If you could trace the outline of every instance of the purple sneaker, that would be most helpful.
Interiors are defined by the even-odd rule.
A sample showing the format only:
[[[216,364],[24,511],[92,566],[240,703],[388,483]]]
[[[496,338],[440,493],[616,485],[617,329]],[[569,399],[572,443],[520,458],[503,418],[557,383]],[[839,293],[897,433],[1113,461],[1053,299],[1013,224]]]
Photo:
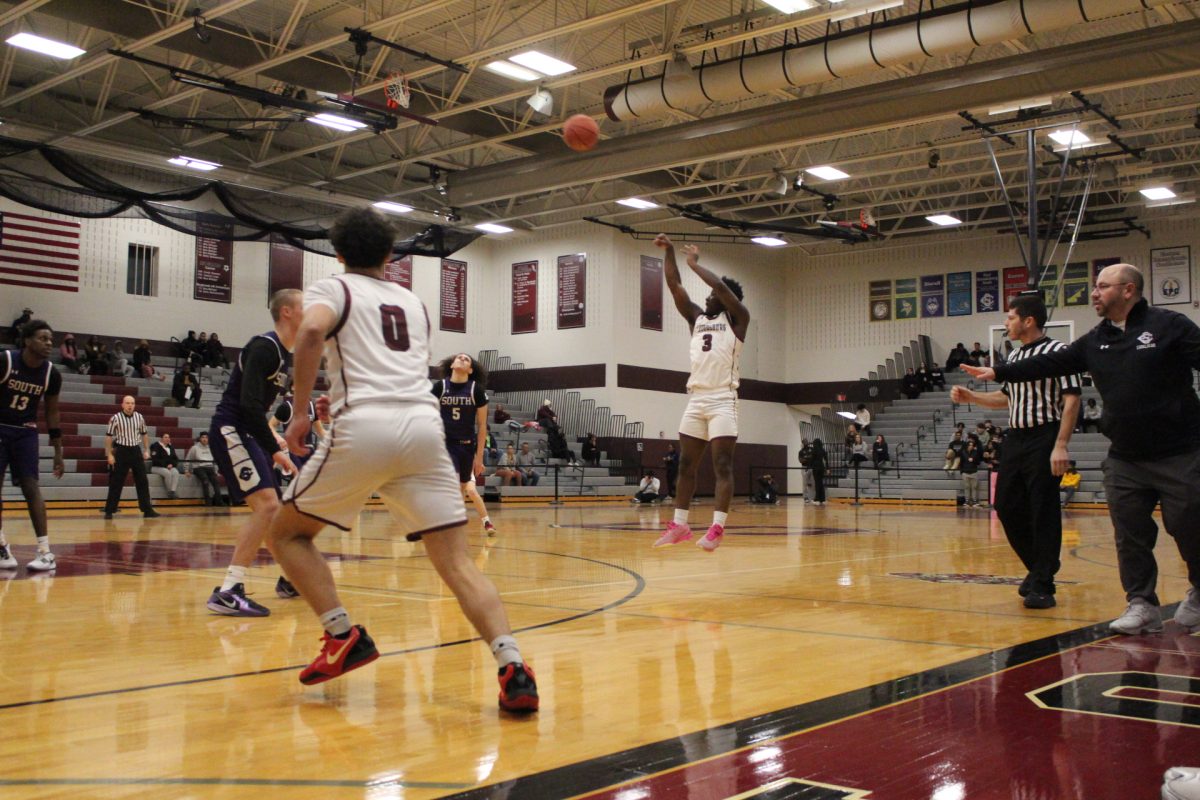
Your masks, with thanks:
[[[653,547],[658,548],[674,545],[692,539],[692,533],[689,526],[685,524],[680,525],[672,521],[668,523],[665,531],[654,544]]]
[[[229,590],[223,592],[219,586],[215,588],[206,605],[209,610],[215,613],[227,616],[254,617],[264,617],[270,615],[269,609],[247,598],[243,584],[238,583]]]

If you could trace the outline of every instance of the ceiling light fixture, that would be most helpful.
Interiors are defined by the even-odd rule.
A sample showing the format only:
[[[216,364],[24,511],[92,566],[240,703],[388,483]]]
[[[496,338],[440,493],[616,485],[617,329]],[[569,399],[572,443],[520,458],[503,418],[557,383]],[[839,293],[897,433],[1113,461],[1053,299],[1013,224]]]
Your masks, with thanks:
[[[768,247],[778,247],[788,245],[787,241],[779,237],[763,235],[754,237],[750,240],[757,244]]]
[[[903,6],[905,0],[883,0],[880,2],[871,4],[864,6],[860,6],[840,14],[835,15],[830,18],[830,22],[837,22],[842,21],[863,15],[872,14]]]
[[[174,158],[168,159],[168,163],[200,171],[209,171],[216,170],[222,166],[218,163],[182,156],[178,156]]]
[[[492,72],[521,81],[534,81],[543,77],[542,74],[505,60],[491,62],[483,67]]]
[[[951,226],[961,224],[962,220],[954,216],[947,214],[937,214],[924,217],[930,222],[939,226]]]
[[[1078,147],[1087,146],[1090,144],[1096,144],[1087,134],[1080,130],[1072,128],[1056,130],[1048,134],[1049,138],[1058,144],[1063,146]]]
[[[785,14],[790,14],[811,9],[816,7],[816,3],[811,0],[763,0],[766,4]]]
[[[1176,193],[1169,187],[1160,185],[1140,189],[1139,193],[1143,195],[1147,200],[1157,201],[1170,199],[1176,197]]]
[[[86,51],[68,44],[38,36],[30,33],[18,33],[5,41],[10,45],[36,52],[56,58],[63,59],[72,59],[84,54]]]
[[[621,205],[641,210],[645,210],[659,208],[658,204],[639,198],[632,197],[617,200],[616,202]]]
[[[390,201],[378,201],[373,204],[374,207],[393,213],[402,214],[413,211],[413,207],[403,204]]]
[[[553,111],[553,98],[550,92],[543,87],[538,87],[540,88],[525,101],[535,113],[543,114],[549,116]]]
[[[474,226],[475,228],[489,233],[502,234],[511,233],[514,229],[508,227],[503,225],[492,223],[479,223]]]
[[[368,127],[365,123],[356,120],[327,113],[323,113],[308,117],[306,121],[326,127],[345,132],[350,132]]]
[[[790,186],[790,182],[780,169],[773,170],[774,175],[771,186],[771,190],[773,194],[780,196],[786,195]]]
[[[826,165],[827,166],[818,166],[805,169],[805,172],[823,180],[841,180],[849,177],[848,174],[834,167]]]
[[[1197,197],[1193,194],[1185,193],[1183,194],[1178,194],[1170,198],[1155,201],[1149,199],[1144,206],[1148,209],[1195,203]]]
[[[535,50],[522,53],[508,57],[510,61],[548,76],[554,76],[577,70],[575,66]]]

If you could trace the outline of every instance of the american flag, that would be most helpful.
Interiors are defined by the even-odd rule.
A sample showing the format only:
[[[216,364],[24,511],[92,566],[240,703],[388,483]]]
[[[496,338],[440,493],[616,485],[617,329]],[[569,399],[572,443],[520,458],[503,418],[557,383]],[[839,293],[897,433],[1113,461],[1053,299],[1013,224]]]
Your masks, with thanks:
[[[0,284],[6,284],[72,292],[79,292],[79,255],[80,223],[7,212],[0,216]]]

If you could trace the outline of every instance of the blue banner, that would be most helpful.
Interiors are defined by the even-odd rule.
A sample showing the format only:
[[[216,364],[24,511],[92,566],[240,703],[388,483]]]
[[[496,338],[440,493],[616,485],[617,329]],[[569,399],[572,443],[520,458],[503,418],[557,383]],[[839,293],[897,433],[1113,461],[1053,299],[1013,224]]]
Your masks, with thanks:
[[[988,313],[1001,310],[999,286],[999,270],[994,270],[980,272],[975,274],[976,290],[976,312],[981,313]]]
[[[942,317],[945,313],[945,275],[930,275],[921,277],[920,281],[921,293],[921,317]]]
[[[956,272],[947,274],[947,294],[946,307],[948,316],[957,316],[970,315],[972,311],[972,297],[971,272]]]

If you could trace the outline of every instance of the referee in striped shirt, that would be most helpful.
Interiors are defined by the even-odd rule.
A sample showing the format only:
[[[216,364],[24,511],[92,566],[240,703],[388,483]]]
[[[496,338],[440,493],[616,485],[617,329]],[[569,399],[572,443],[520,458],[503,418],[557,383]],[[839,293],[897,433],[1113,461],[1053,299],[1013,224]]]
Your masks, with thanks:
[[[111,519],[118,507],[121,493],[127,475],[132,469],[139,505],[145,517],[150,518],[161,516],[152,507],[145,463],[149,458],[149,439],[143,416],[134,410],[136,402],[134,396],[124,396],[121,411],[112,416],[108,424],[105,440],[105,449],[109,472],[109,488],[104,513],[105,519]]]
[[[1009,408],[1009,429],[1002,448],[993,504],[1009,542],[1029,572],[1018,590],[1026,608],[1043,609],[1056,606],[1054,577],[1060,567],[1062,528],[1059,500],[1059,478],[1070,465],[1068,446],[1079,412],[1081,389],[1079,374],[1062,377],[1003,383],[1000,391],[982,393],[955,386],[950,395],[955,403],[971,403],[990,408]],[[1010,356],[1010,363],[1067,347],[1061,342],[1048,338],[1044,332],[1047,316],[1045,304],[1036,292],[1017,296],[1011,303],[1005,322],[1008,339],[1021,342],[1022,347]]]

